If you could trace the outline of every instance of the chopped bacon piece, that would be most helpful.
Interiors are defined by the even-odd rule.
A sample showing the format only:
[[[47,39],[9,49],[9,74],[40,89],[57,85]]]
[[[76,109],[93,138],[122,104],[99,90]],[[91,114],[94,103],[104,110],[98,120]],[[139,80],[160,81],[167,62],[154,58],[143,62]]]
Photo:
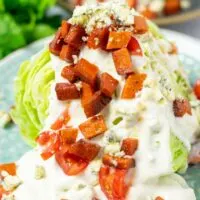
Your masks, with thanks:
[[[83,81],[89,84],[94,87],[96,83],[97,79],[97,75],[99,70],[98,67],[93,64],[82,58],[83,59],[80,59],[78,63],[76,65],[74,69],[75,70],[75,74]]]
[[[186,114],[192,115],[191,107],[189,101],[185,99],[177,99],[173,102],[173,106],[174,114],[176,117],[182,117]]]
[[[126,139],[124,139],[122,143],[121,150],[125,152],[126,155],[130,155],[130,156],[134,154],[138,147],[138,139],[128,138]]]
[[[149,19],[154,19],[158,17],[157,13],[151,10],[147,7],[146,9],[141,12],[142,15]]]
[[[87,117],[91,117],[99,113],[110,103],[111,99],[112,98],[108,97],[101,93],[101,91],[99,91],[95,93],[92,97],[84,106],[84,111]]]
[[[65,37],[64,41],[68,44],[75,47],[75,48],[80,49],[83,43],[82,37],[86,35],[85,30],[84,28],[78,25],[72,25],[70,29],[67,36]]]
[[[67,107],[64,111],[55,122],[51,125],[51,129],[53,130],[57,130],[61,129],[64,125],[68,125],[66,124],[68,123],[70,119],[69,112],[69,106],[67,103]]]
[[[94,29],[90,35],[89,35],[87,43],[88,47],[92,49],[96,49],[98,48],[105,49],[106,47],[106,46],[108,39],[109,32],[108,28],[97,28],[99,29]]]
[[[125,99],[129,99],[134,98],[137,92],[141,90],[142,90],[143,86],[143,83],[146,78],[146,74],[133,74],[129,75],[127,79],[124,87],[122,93],[121,98]]]
[[[181,9],[181,4],[180,0],[166,0],[165,3],[164,12],[167,16],[168,15],[174,14],[180,11]]]
[[[60,150],[55,154],[55,158],[57,162],[62,169],[65,174],[69,176],[73,176],[79,174],[87,167],[89,163],[88,162],[81,159],[75,156],[72,156],[68,154],[68,152],[69,146],[62,146]]]
[[[198,79],[195,83],[193,89],[196,96],[200,101],[200,79]]]
[[[74,65],[68,65],[70,66],[66,66],[62,69],[61,76],[66,79],[71,83],[74,83],[77,79],[76,74],[75,76]]]
[[[200,141],[199,143],[193,144],[192,147],[189,157],[189,163],[192,164],[199,164],[200,162]]]
[[[70,45],[63,45],[60,53],[60,57],[61,59],[66,61],[69,62],[73,62],[74,58],[73,60],[73,56],[77,56],[79,54],[79,50],[76,48]]]
[[[105,72],[105,74],[104,72],[101,76],[100,88],[101,92],[107,96],[112,97],[112,96],[115,91],[117,87],[119,82],[117,81],[119,80],[114,79],[112,76]]]
[[[84,106],[92,97],[94,92],[93,91],[92,87],[88,84],[84,82],[82,82],[82,87],[81,102],[82,106],[84,107]]]
[[[103,157],[103,163],[106,165],[117,168],[122,169],[126,169],[133,168],[135,165],[135,160],[132,158],[128,158],[120,157],[112,156],[108,154],[105,154]]]
[[[117,49],[126,48],[131,38],[132,33],[130,32],[115,32],[113,31],[109,33],[109,37],[106,49],[109,50],[113,49]]]
[[[131,55],[142,56],[143,56],[142,50],[138,41],[135,37],[132,37],[129,43],[127,49],[128,47],[128,49],[131,54]]]
[[[3,171],[5,171],[9,174],[13,176],[17,175],[16,174],[16,164],[14,163],[9,163],[7,164],[0,164],[0,173]]]
[[[85,138],[90,139],[94,137],[104,133],[107,129],[107,127],[105,123],[104,118],[102,115],[98,115],[100,116],[95,116],[91,118],[85,122],[79,125],[79,127],[81,131]]]
[[[43,152],[41,154],[41,158],[42,156],[43,160],[47,160],[51,157],[59,150],[60,144],[61,140],[60,142],[60,138],[59,134],[53,133],[50,135],[50,139],[47,143],[46,145],[45,143],[45,148]]]
[[[50,132],[49,131],[45,131],[41,133],[39,133],[41,134],[37,137],[36,142],[40,145],[42,146],[46,144],[50,139]]]
[[[154,199],[156,200],[165,200],[161,197],[159,196]]]
[[[70,23],[69,23],[65,20],[62,21],[61,30],[61,37],[64,39],[67,35],[70,29],[71,25]]]
[[[62,38],[61,37],[61,29],[60,27],[55,35],[54,39],[50,42],[49,47],[50,52],[56,55],[59,55],[62,48],[62,46],[64,43]]]
[[[76,140],[78,133],[78,129],[70,127],[65,127],[67,128],[64,128],[59,131],[61,138],[62,143],[65,144],[71,144],[76,142]]]
[[[63,101],[67,100],[78,99],[80,97],[80,93],[75,84],[65,83],[57,83],[56,86],[56,88],[55,88],[58,100]]]
[[[3,195],[7,195],[11,192],[6,191],[2,185],[0,185],[0,200],[2,200]]]
[[[134,16],[134,32],[138,34],[142,34],[147,32],[148,31],[148,27],[147,22],[145,18],[141,16]]]
[[[137,1],[139,0],[126,0],[128,5],[130,6],[128,7],[135,8],[136,8],[137,4]]]
[[[177,56],[178,52],[178,49],[176,45],[177,44],[171,43],[171,47],[172,45],[171,50],[169,53],[170,54],[176,54]]]
[[[114,63],[118,74],[122,75],[126,75],[132,73],[133,73],[133,68],[131,60],[131,57],[127,48],[122,48],[122,49],[115,51],[112,53]]]
[[[68,154],[78,157],[84,160],[89,162],[90,161],[94,159],[98,154],[100,150],[100,146],[96,144],[87,142],[86,140],[82,139],[77,142],[73,144],[69,147]]]

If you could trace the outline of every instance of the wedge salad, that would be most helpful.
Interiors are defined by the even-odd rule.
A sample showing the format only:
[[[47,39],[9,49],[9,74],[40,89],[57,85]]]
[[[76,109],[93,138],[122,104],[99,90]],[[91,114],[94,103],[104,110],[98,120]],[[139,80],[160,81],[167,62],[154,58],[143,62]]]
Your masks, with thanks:
[[[165,38],[154,24],[120,1],[114,1],[100,4],[79,6],[75,9],[72,18],[62,23],[50,44],[29,60],[22,64],[15,80],[15,96],[16,102],[11,114],[14,121],[18,124],[22,137],[35,148],[28,152],[18,161],[14,163],[0,165],[1,178],[0,195],[1,200],[122,200],[196,200],[193,190],[178,173],[184,173],[188,166],[188,156],[192,142],[199,129],[199,109],[195,106],[198,102],[190,86],[186,75],[178,58],[176,45]]]

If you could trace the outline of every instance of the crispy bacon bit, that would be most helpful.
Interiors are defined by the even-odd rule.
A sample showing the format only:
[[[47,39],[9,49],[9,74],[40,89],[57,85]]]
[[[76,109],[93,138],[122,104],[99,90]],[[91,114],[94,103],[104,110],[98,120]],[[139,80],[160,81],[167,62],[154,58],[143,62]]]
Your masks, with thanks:
[[[77,79],[76,74],[75,76],[74,65],[68,65],[70,66],[65,66],[62,71],[61,74],[62,77],[66,79],[71,83],[74,83]]]
[[[88,47],[92,49],[96,49],[98,48],[105,49],[106,47],[106,46],[108,39],[109,32],[108,28],[97,28],[99,29],[94,29],[90,35],[89,35],[87,43]]]
[[[165,3],[164,12],[167,16],[168,15],[174,14],[180,11],[181,9],[181,4],[180,0],[166,0]]]
[[[161,197],[159,196],[154,199],[156,200],[165,200]]]
[[[69,147],[68,154],[78,157],[86,161],[92,161],[98,154],[100,150],[100,146],[96,144],[92,143],[90,143],[86,141],[83,139],[82,139],[77,142],[73,144]]]
[[[136,8],[137,4],[137,0],[126,0],[128,5],[130,6],[128,7],[135,8]]]
[[[62,48],[63,43],[64,43],[62,38],[61,37],[61,29],[60,27],[55,35],[54,39],[50,42],[49,47],[50,52],[56,55],[59,55]]]
[[[143,56],[142,50],[138,41],[135,37],[132,37],[129,43],[127,49],[128,47],[128,49],[131,54],[131,55],[142,56]]]
[[[67,107],[64,111],[55,122],[51,125],[51,129],[53,130],[57,130],[61,129],[64,125],[68,125],[66,124],[68,123],[70,119],[69,112],[69,104],[67,104]]]
[[[131,32],[115,32],[113,31],[109,33],[109,37],[106,49],[109,50],[113,49],[117,49],[126,48],[131,38]]]
[[[147,7],[146,9],[141,12],[142,15],[149,19],[154,19],[158,17],[156,12],[155,12],[151,10]]]
[[[79,127],[82,133],[86,139],[90,139],[104,133],[107,129],[107,127],[105,123],[104,118],[102,115],[98,115],[100,116],[95,116],[91,118],[85,122],[79,125]]]
[[[192,164],[199,164],[200,162],[200,142],[198,143],[197,143],[193,145],[192,146],[192,147],[189,158],[189,163]]]
[[[133,73],[133,68],[131,60],[131,57],[127,48],[122,48],[122,49],[115,51],[112,53],[114,63],[118,74],[122,75],[126,75],[132,73]]]
[[[75,84],[63,83],[57,83],[56,86],[56,88],[55,88],[58,100],[63,101],[67,100],[78,99],[80,97],[80,93]]]
[[[133,158],[128,158],[120,157],[112,156],[108,154],[105,154],[103,157],[103,163],[106,165],[117,168],[122,169],[126,169],[133,168],[135,166],[135,162]]]
[[[143,89],[143,83],[146,78],[146,74],[132,74],[130,75],[129,75],[127,79],[124,87],[122,93],[121,98],[126,99],[130,99],[135,97],[136,93]]]
[[[82,106],[84,107],[84,106],[92,97],[94,93],[92,87],[88,84],[84,82],[82,82],[82,87],[81,102]]]
[[[178,54],[178,49],[176,45],[177,44],[171,43],[171,52],[170,50],[169,54]]]
[[[138,147],[138,139],[128,138],[126,139],[124,139],[122,143],[121,150],[125,152],[126,155],[130,155],[130,156],[134,154]]]
[[[6,164],[0,164],[0,174],[2,171],[6,171],[9,175],[15,176],[16,174],[16,164],[14,163],[10,163]]]
[[[112,96],[115,91],[117,87],[119,82],[117,81],[119,80],[114,79],[112,76],[105,72],[105,74],[104,72],[101,76],[100,88],[101,92],[107,96],[112,97]]]
[[[64,41],[68,44],[75,47],[75,48],[80,49],[83,43],[82,37],[86,35],[85,30],[84,28],[78,25],[75,25],[71,26],[71,27],[67,36],[65,37]]]
[[[3,186],[1,184],[0,187],[0,200],[2,200],[3,195],[6,194],[4,195],[9,195],[10,192],[5,190]]]
[[[73,55],[77,55],[76,56],[79,54],[79,50],[76,48],[70,45],[63,45],[60,53],[60,57],[61,59],[66,61],[69,62],[73,62]]]
[[[173,106],[174,114],[176,117],[182,117],[186,114],[192,115],[191,107],[189,101],[185,99],[177,99],[173,102]]]
[[[61,37],[64,39],[67,35],[70,29],[71,25],[70,23],[69,23],[65,20],[62,21],[61,30]]]
[[[92,97],[84,106],[84,111],[87,117],[91,117],[99,113],[110,103],[111,99],[112,98],[108,97],[101,93],[101,91],[99,91],[95,93]]]
[[[143,34],[147,32],[148,30],[148,26],[145,18],[141,16],[134,16],[134,28],[135,26],[134,32],[138,34]]]
[[[64,144],[71,144],[76,142],[76,140],[78,133],[78,129],[70,127],[66,127],[59,131],[61,138],[61,142]]]
[[[75,74],[83,81],[89,84],[94,87],[96,83],[97,79],[97,75],[99,70],[98,67],[93,64],[82,58],[83,59],[80,59],[78,63],[76,65],[74,69],[75,70]]]

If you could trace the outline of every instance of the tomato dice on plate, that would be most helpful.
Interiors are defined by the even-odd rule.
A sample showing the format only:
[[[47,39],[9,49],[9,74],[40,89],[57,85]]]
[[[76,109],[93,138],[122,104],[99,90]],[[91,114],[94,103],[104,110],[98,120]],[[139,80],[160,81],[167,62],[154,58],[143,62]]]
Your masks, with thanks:
[[[200,79],[198,79],[195,84],[194,87],[194,92],[197,98],[200,99]]]

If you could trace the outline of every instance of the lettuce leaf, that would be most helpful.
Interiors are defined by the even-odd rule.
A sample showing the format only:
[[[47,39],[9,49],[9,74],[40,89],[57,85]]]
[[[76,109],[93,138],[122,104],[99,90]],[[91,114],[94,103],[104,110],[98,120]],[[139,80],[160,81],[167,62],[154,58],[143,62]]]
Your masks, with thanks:
[[[32,146],[35,146],[35,140],[43,126],[45,120],[48,115],[49,99],[50,90],[51,84],[55,77],[54,71],[51,67],[50,54],[48,50],[44,50],[38,54],[31,59],[31,61],[25,61],[21,66],[15,81],[15,98],[16,106],[12,109],[11,114],[12,118],[18,125],[20,129],[20,132],[25,141]]]

